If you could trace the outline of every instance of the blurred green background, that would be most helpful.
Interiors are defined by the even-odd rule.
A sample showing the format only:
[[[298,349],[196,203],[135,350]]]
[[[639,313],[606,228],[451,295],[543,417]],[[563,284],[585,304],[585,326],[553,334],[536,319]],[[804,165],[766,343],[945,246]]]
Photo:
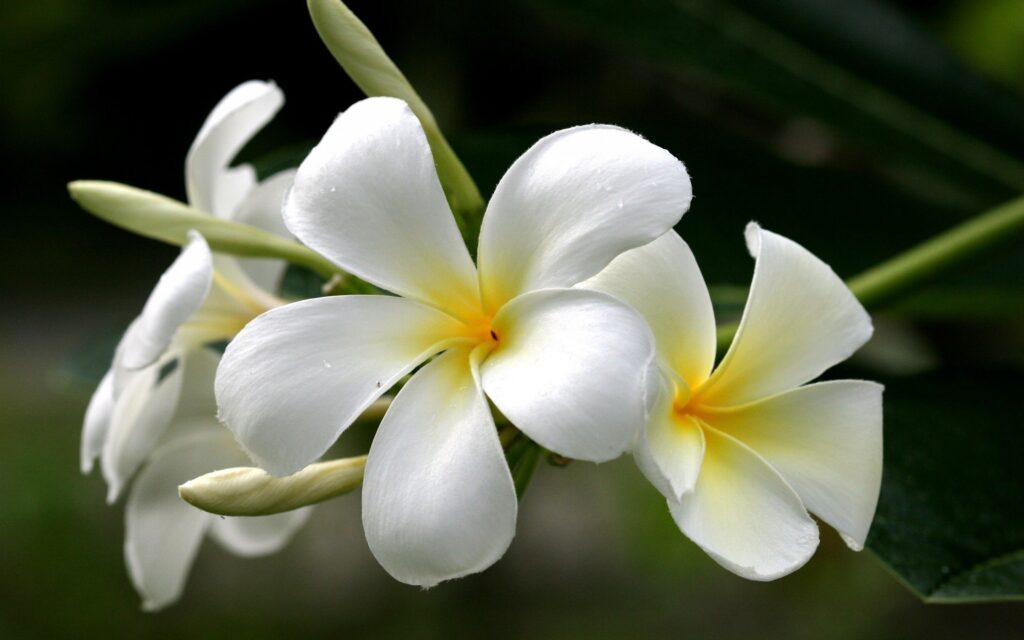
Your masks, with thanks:
[[[486,573],[423,592],[394,582],[373,562],[362,536],[357,495],[326,503],[284,553],[262,560],[240,560],[206,542],[181,603],[158,615],[142,614],[122,564],[122,506],[106,507],[101,479],[78,474],[78,436],[85,405],[115,341],[177,250],[109,227],[75,208],[63,186],[77,177],[110,179],[184,198],[184,154],[208,111],[230,88],[247,79],[274,79],[288,96],[284,111],[242,154],[269,165],[299,158],[339,112],[360,96],[317,39],[302,2],[263,0],[41,0],[0,6],[0,127],[7,167],[0,202],[5,224],[0,280],[0,637],[106,637],[436,637],[993,638],[1024,637],[1024,607],[1018,604],[925,605],[889,572],[893,565],[919,590],[940,595],[983,558],[1019,555],[1024,542],[1020,392],[1024,359],[1024,254],[1018,242],[877,314],[878,338],[837,375],[877,378],[887,383],[886,483],[869,551],[852,554],[829,529],[816,556],[802,571],[771,584],[749,583],[719,568],[676,530],[661,499],[626,459],[607,465],[542,466],[523,499],[518,537],[506,557]],[[686,161],[697,199],[678,229],[693,247],[725,316],[739,309],[752,267],[740,235],[748,219],[796,239],[847,277],[1024,190],[1024,4],[1017,0],[852,1],[786,0],[619,0],[438,0],[354,0],[350,3],[425,97],[486,194],[511,161],[543,133],[574,124],[609,121],[636,130]],[[1004,590],[1024,588],[1022,560],[1003,566]]]

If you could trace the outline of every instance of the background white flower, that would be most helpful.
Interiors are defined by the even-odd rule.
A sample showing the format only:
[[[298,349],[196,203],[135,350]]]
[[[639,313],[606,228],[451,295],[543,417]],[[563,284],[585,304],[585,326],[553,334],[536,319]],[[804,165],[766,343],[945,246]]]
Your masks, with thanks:
[[[543,138],[515,162],[497,186],[482,222],[477,270],[459,233],[441,188],[423,129],[404,101],[370,97],[343,112],[300,167],[285,205],[286,226],[303,242],[349,272],[400,296],[346,296],[306,300],[270,311],[250,323],[228,347],[217,377],[217,396],[222,418],[256,462],[274,474],[289,474],[316,460],[369,404],[434,354],[445,353],[418,371],[397,396],[381,424],[370,451],[363,491],[363,521],[370,549],[396,579],[424,586],[485,569],[503,554],[514,534],[517,500],[484,392],[510,421],[543,446],[572,458],[605,461],[625,451],[645,419],[646,376],[653,359],[652,337],[641,317],[626,305],[602,293],[568,288],[603,269],[618,253],[647,243],[671,228],[689,206],[692,188],[684,167],[670,153],[621,128],[595,125],[563,130]]]
[[[248,460],[231,435],[217,420],[213,384],[219,357],[209,349],[195,349],[178,361],[182,380],[176,406],[169,408],[171,419],[131,485],[126,505],[125,558],[133,584],[143,599],[143,608],[151,611],[165,607],[179,598],[199,546],[206,532],[231,553],[243,556],[265,555],[278,551],[307,520],[312,507],[269,516],[233,518],[219,517],[196,509],[179,498],[178,487],[181,483],[208,471],[246,465]]]
[[[211,254],[204,239],[193,233],[177,259],[165,272],[117,347],[113,363],[91,399],[84,423],[81,452],[82,472],[89,473],[96,458],[100,456],[109,491],[107,500],[114,501],[168,424],[170,416],[166,408],[174,406],[181,373],[170,372],[166,384],[155,385],[162,371],[188,351],[202,345],[231,338],[253,317],[283,302],[274,295],[285,266],[282,260],[243,259]],[[283,95],[273,83],[249,81],[235,88],[214,108],[194,141],[186,159],[186,182],[191,205],[217,216],[249,224],[287,236],[280,210],[284,194],[294,176],[294,171],[281,172],[258,184],[251,165],[228,166],[241,147],[269,121],[283,103]],[[128,434],[139,443],[136,450],[116,452],[114,443]]]
[[[148,609],[157,609],[178,599],[199,542],[207,528],[227,548],[240,556],[270,553],[282,546],[305,519],[305,512],[245,520],[219,520],[186,504],[177,496],[177,486],[199,474],[248,461],[228,431],[217,422],[212,382],[218,359],[201,346],[233,337],[252,317],[284,302],[274,295],[286,264],[279,260],[245,260],[212,254],[203,237],[192,231],[188,244],[162,277],[118,345],[113,362],[90,401],[83,428],[81,455],[82,472],[89,473],[98,456],[108,488],[108,502],[115,502],[138,470],[126,508],[126,558],[131,576]],[[258,184],[251,166],[228,166],[241,147],[266,124],[284,101],[280,90],[272,83],[249,81],[232,90],[213,110],[192,145],[185,165],[190,204],[202,211],[286,235],[280,207],[295,171],[281,172]]]
[[[747,244],[757,263],[745,311],[733,343],[714,373],[716,334],[711,299],[689,247],[674,232],[617,258],[606,270],[581,285],[614,295],[638,309],[650,322],[657,344],[663,389],[633,452],[644,475],[668,498],[671,513],[682,531],[725,567],[742,576],[759,580],[775,579],[804,565],[818,545],[818,529],[808,510],[838,530],[851,549],[862,549],[878,500],[882,468],[882,386],[872,382],[845,380],[805,384],[853,353],[872,335],[870,318],[847,287],[830,268],[798,244],[750,223],[746,231]]]

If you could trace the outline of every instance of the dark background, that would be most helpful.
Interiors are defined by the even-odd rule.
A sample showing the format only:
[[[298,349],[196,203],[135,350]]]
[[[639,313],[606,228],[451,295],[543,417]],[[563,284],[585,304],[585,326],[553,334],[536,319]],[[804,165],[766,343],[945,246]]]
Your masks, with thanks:
[[[267,166],[300,157],[338,113],[361,95],[319,42],[302,2],[45,0],[0,7],[0,125],[5,161],[0,211],[4,224],[0,287],[0,636],[263,637],[281,636],[516,637],[1006,638],[1023,635],[1024,611],[1018,604],[923,605],[869,551],[853,555],[829,529],[815,559],[791,577],[769,584],[748,583],[717,567],[676,530],[660,499],[626,460],[603,466],[542,467],[522,504],[519,534],[508,556],[488,572],[425,592],[395,583],[372,561],[361,534],[357,495],[324,505],[287,551],[267,560],[241,560],[205,543],[182,602],[162,614],[142,614],[122,564],[122,506],[106,507],[101,479],[77,474],[80,419],[112,345],[177,250],[108,226],[76,208],[63,187],[72,178],[111,179],[184,199],[184,154],[209,110],[232,86],[249,79],[274,79],[286,93],[286,108],[242,154]],[[741,304],[752,265],[741,240],[748,219],[800,241],[847,277],[1023,190],[1024,112],[1017,109],[1024,80],[1024,4],[1010,0],[877,3],[749,0],[734,3],[576,0],[351,1],[352,6],[425,98],[486,196],[513,159],[545,132],[585,122],[610,122],[636,130],[685,160],[697,198],[678,229],[694,248],[724,314]],[[879,339],[842,373],[895,381],[929,375],[938,394],[970,405],[974,370],[1019,383],[1024,351],[1024,251],[1013,247],[956,272],[922,294],[878,316]],[[785,41],[755,36],[755,46],[731,46],[718,24],[740,32],[767,28]],[[999,161],[946,139],[949,129],[998,151]],[[758,46],[773,52],[781,70],[757,64]]]

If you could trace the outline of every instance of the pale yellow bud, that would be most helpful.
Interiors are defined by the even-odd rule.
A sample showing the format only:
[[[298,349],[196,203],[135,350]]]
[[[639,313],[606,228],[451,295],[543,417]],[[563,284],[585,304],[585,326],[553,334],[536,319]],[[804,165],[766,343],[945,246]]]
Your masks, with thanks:
[[[367,456],[360,456],[315,463],[290,476],[275,477],[258,468],[242,467],[215,471],[196,478],[179,486],[179,495],[193,506],[211,513],[227,516],[260,516],[289,511],[320,502],[349,492],[361,486]]]

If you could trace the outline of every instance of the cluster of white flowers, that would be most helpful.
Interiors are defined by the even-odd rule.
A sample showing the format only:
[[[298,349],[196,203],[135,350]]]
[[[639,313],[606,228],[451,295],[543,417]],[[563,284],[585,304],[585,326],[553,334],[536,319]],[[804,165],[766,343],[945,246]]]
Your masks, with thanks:
[[[333,295],[286,303],[278,297],[283,264],[214,255],[195,233],[127,332],[87,412],[82,448],[84,471],[99,454],[112,501],[128,482],[126,558],[133,581],[151,609],[177,599],[204,532],[237,553],[252,555],[278,550],[303,523],[309,508],[269,516],[217,518],[179,500],[178,485],[203,473],[253,462],[275,476],[294,474],[316,462],[367,408],[398,388],[368,451],[362,492],[363,524],[369,547],[384,569],[401,582],[424,586],[482,571],[501,558],[514,537],[519,502],[498,430],[506,421],[535,443],[566,458],[603,463],[631,451],[641,470],[664,496],[680,529],[723,566],[747,578],[765,580],[785,575],[805,563],[818,545],[818,529],[809,512],[837,529],[854,550],[862,546],[873,516],[881,478],[881,386],[860,380],[806,384],[857,350],[871,335],[870,318],[834,272],[800,245],[750,224],[746,241],[757,263],[746,309],[732,345],[716,368],[716,328],[709,294],[692,253],[673,229],[693,196],[687,170],[671,153],[622,128],[595,124],[558,131],[533,144],[507,171],[486,206],[474,265],[448,205],[421,122],[403,100],[379,97],[360,101],[341,114],[298,169],[257,183],[251,167],[228,167],[238,150],[276,111],[284,99],[274,84],[251,82],[236,88],[214,109],[189,153],[186,174],[190,204],[205,212],[293,236],[340,268],[393,295]],[[222,359],[208,344],[230,340]]]

